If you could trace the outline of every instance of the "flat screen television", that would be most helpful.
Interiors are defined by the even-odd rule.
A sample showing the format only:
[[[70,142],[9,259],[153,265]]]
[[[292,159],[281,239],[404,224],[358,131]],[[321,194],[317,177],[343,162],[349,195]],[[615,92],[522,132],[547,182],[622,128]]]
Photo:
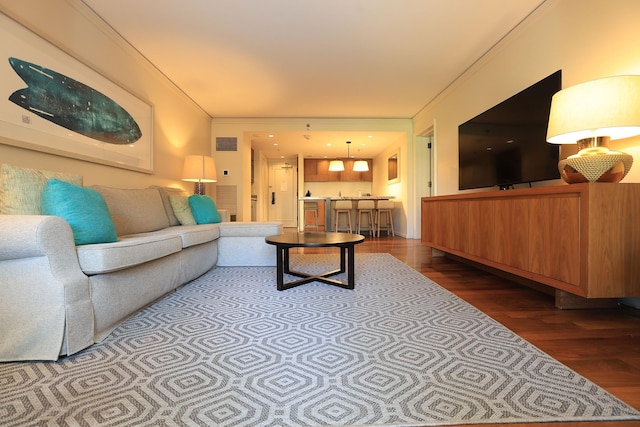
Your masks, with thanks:
[[[497,186],[501,189],[508,189],[518,184],[557,179],[561,178],[557,166],[559,159],[559,146],[545,142],[552,95],[561,89],[561,69],[459,126],[459,189],[463,190]]]

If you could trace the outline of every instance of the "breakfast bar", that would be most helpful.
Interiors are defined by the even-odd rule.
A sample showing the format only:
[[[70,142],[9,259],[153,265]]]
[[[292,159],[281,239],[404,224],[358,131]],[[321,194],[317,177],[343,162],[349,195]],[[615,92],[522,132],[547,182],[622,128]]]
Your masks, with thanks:
[[[360,200],[371,200],[376,201],[393,199],[393,196],[362,196],[337,196],[319,197],[321,196],[303,197],[299,197],[299,216],[298,227],[299,231],[305,231],[305,203],[318,203],[318,216],[322,217],[323,221],[321,221],[324,226],[324,231],[332,231],[333,223],[334,219],[332,217],[333,205],[336,201],[343,200],[354,201],[351,216],[355,226],[356,213],[356,202]]]

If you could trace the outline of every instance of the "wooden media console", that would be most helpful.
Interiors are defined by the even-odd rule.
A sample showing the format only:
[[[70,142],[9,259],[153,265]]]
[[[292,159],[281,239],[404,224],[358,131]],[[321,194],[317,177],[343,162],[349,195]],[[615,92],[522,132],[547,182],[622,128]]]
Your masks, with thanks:
[[[556,307],[571,308],[590,305],[588,299],[604,299],[640,296],[640,184],[585,183],[578,184],[500,191],[480,192],[421,198],[421,241],[432,248],[554,288],[556,296]]]

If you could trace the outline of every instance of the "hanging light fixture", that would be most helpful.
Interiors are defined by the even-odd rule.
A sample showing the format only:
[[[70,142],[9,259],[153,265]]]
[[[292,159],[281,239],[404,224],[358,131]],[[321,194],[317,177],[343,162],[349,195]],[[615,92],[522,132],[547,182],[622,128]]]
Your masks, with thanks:
[[[364,172],[369,170],[368,163],[366,160],[358,160],[354,162],[353,171],[358,172]],[[344,163],[342,160],[331,160],[329,166],[329,171],[345,171]],[[350,159],[350,147],[351,141],[346,141],[347,146],[348,150],[347,158]]]
[[[330,161],[329,167],[329,171],[343,171],[345,170],[344,163],[342,160],[337,159],[335,160]],[[349,146],[351,142],[350,141],[346,141],[348,149],[348,153],[347,158],[349,158]]]
[[[368,163],[366,160],[356,160],[353,167],[353,171],[360,172],[365,172],[369,170]]]
[[[329,171],[333,171],[336,172],[340,171],[344,171],[344,164],[342,160],[331,160],[329,166]]]

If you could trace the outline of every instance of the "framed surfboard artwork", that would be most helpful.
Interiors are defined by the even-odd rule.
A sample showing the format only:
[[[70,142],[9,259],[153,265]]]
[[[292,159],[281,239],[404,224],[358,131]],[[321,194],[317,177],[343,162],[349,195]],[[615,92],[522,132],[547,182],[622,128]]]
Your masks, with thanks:
[[[0,85],[0,143],[11,145],[147,173],[153,173],[153,107],[68,54],[1,13],[0,16]]]

